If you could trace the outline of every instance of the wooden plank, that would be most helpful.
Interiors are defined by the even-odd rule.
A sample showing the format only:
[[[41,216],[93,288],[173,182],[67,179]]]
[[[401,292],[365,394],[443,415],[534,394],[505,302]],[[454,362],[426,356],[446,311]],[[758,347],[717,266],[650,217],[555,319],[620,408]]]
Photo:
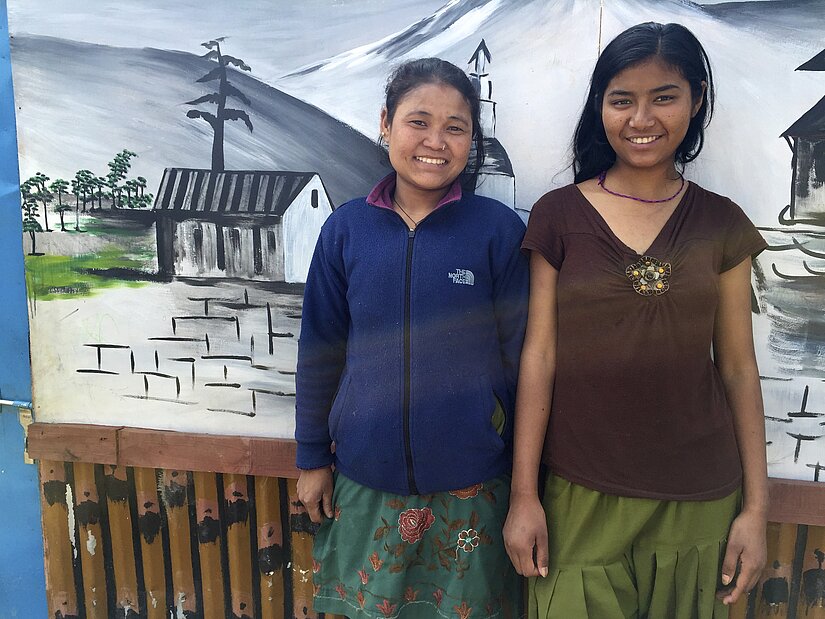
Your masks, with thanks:
[[[156,471],[150,468],[133,468],[132,473],[134,480],[137,509],[137,522],[140,538],[142,573],[146,595],[146,619],[165,619],[169,616],[166,611],[166,587],[161,525],[160,504]]]
[[[107,599],[107,586],[103,550],[103,535],[99,494],[95,480],[94,464],[78,462],[73,464],[74,478],[73,494],[74,498],[74,513],[78,534],[78,554],[81,560],[86,615],[87,619],[106,619],[109,615]]]
[[[290,439],[213,435],[138,428],[75,424],[36,423],[30,426],[28,448],[33,458],[72,461],[77,461],[138,467],[260,475],[297,479],[298,471],[295,465],[295,442]]]
[[[255,479],[255,504],[257,516],[257,562],[259,583],[261,594],[262,619],[284,619],[284,587],[283,570],[285,561],[283,533],[278,480],[274,477],[258,476]]]
[[[29,428],[28,449],[33,458],[73,462],[77,461],[129,466],[273,476],[297,479],[297,470],[294,465],[295,445],[293,440],[254,437],[210,435],[169,431],[83,424],[62,424],[34,423]],[[770,479],[770,521],[825,526],[825,482],[813,482],[779,479]]]
[[[769,522],[805,524],[816,526],[825,526],[825,483],[779,479],[769,478],[770,504],[768,515]]]
[[[296,459],[296,444],[294,440],[288,439],[256,438],[250,438],[249,443],[251,458],[249,473],[253,475],[297,479],[299,472],[295,465]]]
[[[149,466],[165,469],[210,472],[248,473],[250,461],[249,439],[245,437],[210,435],[130,428],[124,428],[119,432],[118,439],[119,448],[118,464],[130,466]]]
[[[292,575],[294,614],[295,619],[316,619],[318,616],[313,607],[314,586],[312,577],[313,571],[312,547],[315,527],[311,522],[305,509],[297,497],[297,480],[287,480],[290,521]]]
[[[120,427],[85,424],[64,424],[34,423],[29,426],[27,441],[27,450],[31,458],[56,461],[113,464],[117,463],[117,433]]]
[[[79,608],[74,579],[73,562],[73,547],[69,542],[70,536],[74,537],[74,531],[69,529],[69,508],[66,497],[66,480],[64,462],[41,460],[39,464],[41,509],[44,546],[44,565],[46,580],[46,598],[49,617],[80,617]]]
[[[193,479],[196,507],[197,537],[199,545],[200,566],[204,615],[204,619],[225,619],[225,596],[221,552],[221,522],[215,473],[194,472]]]
[[[250,534],[250,507],[248,483],[246,475],[228,474],[223,476],[224,494],[224,507],[223,511],[226,525],[226,532],[231,603],[233,616],[239,619],[250,619],[255,615],[252,591],[252,564]]]
[[[104,479],[110,538],[115,588],[115,616],[127,619],[138,618],[141,614],[141,607],[138,597],[138,590],[132,516],[129,501],[130,494],[126,468],[113,465],[104,465]]]
[[[167,603],[171,601],[171,608],[167,605],[167,610],[181,617],[190,612],[196,616],[198,599],[196,594],[192,555],[192,534],[189,517],[189,495],[190,473],[182,470],[166,469],[161,471],[160,482],[162,509],[165,510],[169,543],[169,555],[164,557],[171,570],[172,590],[171,600],[167,591]]]

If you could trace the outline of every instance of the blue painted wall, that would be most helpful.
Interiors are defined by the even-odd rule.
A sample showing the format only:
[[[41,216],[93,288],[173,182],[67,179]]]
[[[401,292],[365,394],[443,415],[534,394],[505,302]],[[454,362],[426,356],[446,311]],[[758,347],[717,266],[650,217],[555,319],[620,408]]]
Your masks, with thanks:
[[[0,274],[0,399],[31,401],[31,379],[29,359],[28,330],[23,264],[22,227],[17,159],[17,149],[6,2],[0,0]],[[37,471],[34,465],[24,464],[24,438],[16,408],[2,407],[0,414],[0,619],[16,618],[31,619],[47,616]]]

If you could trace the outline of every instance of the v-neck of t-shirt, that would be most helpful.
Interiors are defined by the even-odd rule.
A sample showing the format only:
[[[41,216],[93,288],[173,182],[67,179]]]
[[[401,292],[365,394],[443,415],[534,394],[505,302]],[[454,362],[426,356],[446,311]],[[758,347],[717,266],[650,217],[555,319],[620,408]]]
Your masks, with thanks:
[[[584,210],[588,213],[591,221],[607,235],[620,251],[639,257],[647,255],[654,255],[664,249],[661,245],[673,228],[692,195],[694,184],[688,180],[687,188],[676,206],[648,247],[641,254],[632,248],[619,238],[596,207],[588,200],[577,185],[573,185]]]

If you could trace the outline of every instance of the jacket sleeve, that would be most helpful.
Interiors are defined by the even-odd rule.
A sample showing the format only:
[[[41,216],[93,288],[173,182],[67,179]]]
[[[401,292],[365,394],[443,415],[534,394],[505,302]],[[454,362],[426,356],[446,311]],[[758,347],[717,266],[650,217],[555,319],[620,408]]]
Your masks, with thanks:
[[[331,226],[325,226],[319,237],[311,263],[305,288],[298,353],[296,384],[296,415],[297,467],[301,469],[316,469],[333,463],[328,422],[329,414],[345,363],[348,331],[350,322],[347,300],[347,285],[343,263],[342,235],[332,235]]]
[[[519,220],[509,227],[509,231],[498,235],[499,245],[495,253],[493,290],[494,294],[494,307],[503,366],[507,383],[510,409],[511,414],[515,403],[515,397],[520,357],[527,321],[529,285],[529,266],[526,253],[521,251],[520,247],[524,233],[524,225]]]

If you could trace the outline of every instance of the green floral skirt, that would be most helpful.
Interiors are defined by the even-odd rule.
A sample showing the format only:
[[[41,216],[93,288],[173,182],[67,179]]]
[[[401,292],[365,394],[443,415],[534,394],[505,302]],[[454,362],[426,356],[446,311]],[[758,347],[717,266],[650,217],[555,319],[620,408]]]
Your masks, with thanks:
[[[509,476],[504,476],[460,490],[426,495],[403,496],[370,489],[337,473],[333,494],[334,518],[325,520],[316,535],[313,552],[314,606],[316,611],[345,615],[349,617],[401,618],[515,618],[521,615],[523,587],[506,554],[501,534],[509,503]]]

